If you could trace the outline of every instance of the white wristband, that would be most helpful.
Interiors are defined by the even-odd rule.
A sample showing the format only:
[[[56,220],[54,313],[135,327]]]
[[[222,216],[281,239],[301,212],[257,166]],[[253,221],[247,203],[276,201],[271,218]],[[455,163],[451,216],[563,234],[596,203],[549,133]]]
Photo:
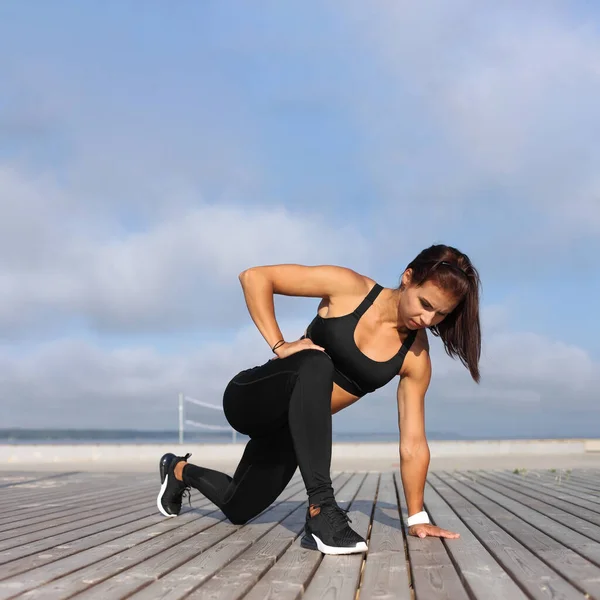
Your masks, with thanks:
[[[430,522],[427,511],[422,511],[420,512],[408,517],[407,522],[408,527],[419,524],[429,524]]]

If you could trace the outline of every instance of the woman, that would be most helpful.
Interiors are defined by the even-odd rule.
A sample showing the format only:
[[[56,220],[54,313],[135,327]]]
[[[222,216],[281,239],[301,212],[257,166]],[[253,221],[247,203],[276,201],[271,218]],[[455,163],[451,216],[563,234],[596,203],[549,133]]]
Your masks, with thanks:
[[[332,415],[400,375],[397,395],[400,436],[401,476],[408,507],[408,531],[410,535],[455,538],[459,535],[431,525],[423,506],[424,489],[430,456],[424,426],[424,398],[432,375],[426,329],[442,339],[448,355],[458,357],[478,383],[481,340],[479,316],[479,275],[467,256],[451,246],[435,245],[424,250],[404,269],[399,288],[383,288],[375,281],[352,270],[336,266],[275,265],[250,268],[239,275],[250,316],[276,356],[262,365],[239,372],[229,383],[224,393],[224,413],[233,428],[251,437],[233,477],[188,463],[186,457],[165,454],[160,460],[161,487],[157,500],[158,509],[166,516],[178,516],[183,492],[193,486],[219,507],[232,523],[243,524],[267,508],[286,487],[298,465],[308,494],[308,507],[302,546],[330,554],[348,554],[367,550],[366,541],[348,526],[348,516],[335,502],[330,475],[332,440]],[[322,298],[315,317],[300,340],[286,342],[275,319],[273,294]]]

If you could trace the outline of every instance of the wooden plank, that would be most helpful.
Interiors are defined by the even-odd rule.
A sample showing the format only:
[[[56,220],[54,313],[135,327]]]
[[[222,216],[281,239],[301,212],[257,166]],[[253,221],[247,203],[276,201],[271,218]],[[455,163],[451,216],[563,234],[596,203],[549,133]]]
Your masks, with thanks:
[[[303,600],[314,600],[334,597],[339,600],[354,600],[360,581],[361,569],[365,556],[364,552],[359,554],[336,556],[328,555],[324,556],[306,590]],[[351,520],[350,524],[356,532],[368,541],[369,530],[374,503],[380,477],[378,473],[368,473],[351,504],[351,509],[348,514]]]
[[[443,528],[459,533],[461,537],[456,540],[450,540],[445,544],[447,551],[454,563],[466,587],[474,598],[481,600],[526,600],[527,596],[515,583],[504,570],[494,557],[465,524],[441,495],[432,487],[431,483],[427,483],[425,491],[425,505],[433,523]]]
[[[529,572],[539,568],[539,577],[547,579],[558,593],[569,594],[573,597],[580,597],[582,593],[596,594],[596,590],[600,590],[600,578],[593,582],[598,568],[574,552],[566,548],[554,539],[525,522],[499,504],[490,500],[470,487],[458,481],[459,473],[452,477],[446,474],[436,473],[445,483],[467,500],[473,502],[481,512],[498,525],[515,540],[512,545],[519,548]],[[471,482],[474,487],[478,484]]]
[[[578,469],[571,470],[569,469],[556,469],[553,473],[548,471],[548,476],[557,477],[561,480],[569,482],[573,481],[574,484],[590,488],[591,492],[600,493],[600,468],[593,471],[586,471]]]
[[[137,491],[149,494],[152,490],[157,488],[158,483],[151,484],[122,487],[116,487],[108,489],[102,488],[96,491],[83,492],[79,494],[63,494],[57,498],[41,499],[34,503],[21,501],[12,505],[11,510],[6,513],[0,514],[0,528],[4,531],[7,524],[15,524],[35,518],[44,515],[57,514],[62,511],[71,511],[79,507],[87,507],[90,502],[99,502],[103,500],[118,497],[128,496]],[[17,506],[19,511],[14,511]]]
[[[0,483],[0,488],[4,489],[18,486],[56,479],[79,473],[78,471],[70,471],[68,472],[64,472],[39,475],[33,478],[29,477],[8,476],[3,478],[5,481]]]
[[[9,484],[15,481],[21,481],[27,479],[31,479],[40,476],[48,475],[49,473],[47,471],[17,470],[19,469],[11,470],[0,470],[0,484]]]
[[[600,488],[596,489],[592,486],[585,484],[561,471],[553,473],[543,470],[530,470],[516,473],[512,471],[503,470],[498,473],[522,481],[531,481],[552,487],[553,489],[564,490],[568,493],[577,495],[581,494],[581,498],[597,503],[600,501]]]
[[[113,528],[107,531],[86,531],[87,537],[79,539],[71,533],[54,539],[55,544],[61,544],[59,548],[33,548],[41,554],[24,558],[19,561],[14,561],[3,567],[3,571],[13,571],[16,565],[17,571],[11,578],[0,582],[0,598],[12,597],[15,589],[23,591],[32,589],[49,581],[62,574],[71,572],[107,557],[116,556],[122,551],[130,548],[181,527],[185,527],[203,517],[218,514],[215,506],[197,492],[202,500],[194,503],[194,509],[190,510],[186,509],[175,519],[166,518],[157,511],[154,499],[150,502],[145,510],[145,518],[141,518],[134,514],[127,514],[115,520]],[[28,561],[35,563],[35,568],[30,567],[25,577],[21,574]]]
[[[411,590],[402,527],[395,486],[392,472],[384,472],[381,476],[373,518],[369,542],[369,549],[366,559],[360,591],[360,600],[411,600]]]
[[[101,526],[112,521],[115,512],[109,513],[103,513],[82,519],[74,523],[68,523],[56,526],[49,527],[15,538],[8,539],[0,542],[0,556],[6,551],[12,549],[16,549],[24,545],[28,545],[34,542],[45,540],[50,540],[59,535],[66,533],[72,534],[82,530],[86,530],[89,526]]]
[[[89,526],[101,525],[105,521],[110,522],[114,517],[115,513],[125,510],[129,510],[129,507],[121,507],[118,498],[115,501],[115,508],[111,511],[100,513],[84,519],[80,519],[74,522],[69,522],[54,526],[41,528],[33,532],[21,535],[17,538],[12,537],[6,540],[0,541],[0,565],[3,561],[3,557],[6,556],[7,551],[33,544],[36,542],[56,537],[64,533],[72,534],[80,530],[86,530]],[[157,482],[156,492],[151,492],[155,499],[158,488],[158,482]],[[112,526],[108,523],[107,527]],[[81,535],[85,535],[82,531]]]
[[[114,544],[92,548],[88,550],[28,572],[25,577],[18,580],[21,590],[30,589],[22,597],[40,599],[45,598],[55,600],[73,595],[154,555],[163,553],[166,560],[176,560],[176,552],[173,548],[223,520],[225,515],[215,510],[202,516],[187,514],[174,519],[166,518],[148,531],[138,532],[120,539]],[[16,589],[11,580],[0,581],[0,598],[8,598],[14,596]]]
[[[579,486],[573,484],[560,476],[548,476],[538,471],[528,471],[523,474],[519,474],[504,472],[492,472],[503,477],[508,481],[517,482],[520,486],[523,482],[527,483],[536,484],[544,489],[569,495],[574,502],[580,499],[586,501],[583,505],[590,509],[600,513],[600,497],[598,493],[592,490]]]
[[[11,512],[0,515],[0,525],[3,526],[12,521],[25,520],[45,514],[68,510],[72,511],[91,504],[97,504],[123,497],[128,497],[139,494],[147,494],[158,489],[160,482],[156,481],[151,484],[131,486],[118,488],[118,487],[78,494],[75,487],[58,498],[25,503],[14,503]]]
[[[84,528],[71,531],[33,542],[23,544],[19,546],[0,552],[0,565],[25,557],[33,555],[39,552],[43,552],[61,545],[67,544],[76,540],[136,521],[150,515],[159,515],[155,502],[149,498],[147,502],[141,505],[139,509],[133,512],[128,509],[117,508],[113,514],[113,518]]]
[[[64,515],[80,515],[87,511],[111,501],[114,507],[114,498],[132,498],[132,493],[117,493],[96,498],[93,496],[86,498],[82,498],[80,503],[54,503],[36,508],[15,512],[12,519],[6,518],[0,520],[0,531],[3,533],[21,527],[25,524],[41,523],[48,519],[56,519],[60,518]],[[147,498],[156,492],[157,486],[156,485],[146,488],[137,488],[140,494]]]
[[[214,574],[218,569],[232,560],[250,546],[255,538],[262,536],[298,507],[298,502],[289,502],[290,497],[300,501],[307,496],[303,482],[298,482],[294,485],[287,487],[282,497],[257,519],[244,526],[234,525],[227,521],[223,521],[177,544],[164,549],[160,553],[147,557],[130,568],[115,575],[111,575],[96,585],[78,594],[78,598],[90,600],[127,597],[156,580],[160,577],[161,598],[181,598]],[[98,576],[105,576],[109,571],[101,569]],[[174,570],[178,573],[173,577],[168,577]],[[90,576],[86,575],[86,582],[90,582]],[[155,587],[151,597],[158,591]]]
[[[104,499],[99,502],[93,502],[68,510],[61,510],[57,512],[42,513],[38,516],[23,520],[18,520],[11,524],[0,528],[0,543],[10,540],[19,539],[31,533],[42,532],[48,529],[57,527],[61,525],[77,523],[91,517],[106,515],[112,516],[115,508],[115,498],[118,498],[118,505],[124,508],[131,508],[137,506],[151,495],[152,491],[156,492],[156,485],[154,490],[138,490],[133,494],[118,495]]]
[[[40,490],[33,492],[26,491],[18,496],[10,496],[2,494],[5,501],[2,507],[0,507],[0,518],[5,518],[14,514],[14,509],[16,505],[23,509],[44,507],[47,504],[57,503],[63,501],[74,500],[80,493],[74,493],[77,489],[82,495],[95,492],[100,493],[105,492],[113,487],[119,489],[127,489],[142,486],[149,487],[153,482],[156,486],[158,478],[156,480],[152,482],[147,479],[143,484],[139,482],[131,481],[125,488],[122,483],[120,485],[103,483],[98,483],[90,484],[87,482],[78,483],[61,481],[55,488],[48,490]]]
[[[509,472],[465,472],[429,474],[424,505],[437,525],[462,533],[459,540],[405,538],[406,503],[398,474],[383,473],[376,495],[373,485],[379,474],[346,476],[347,485],[335,491],[341,506],[351,506],[352,528],[369,530],[369,520],[373,512],[367,555],[333,557],[300,548],[299,541],[305,518],[305,493],[283,498],[247,526],[230,526],[205,498],[201,508],[194,497],[195,511],[187,511],[177,519],[166,519],[157,513],[155,502],[158,476],[143,475],[150,497],[139,486],[123,485],[119,492],[119,507],[109,519],[79,528],[80,523],[103,514],[116,488],[104,490],[122,480],[113,476],[99,479],[76,475],[86,493],[74,497],[72,483],[47,488],[52,499],[12,522],[0,515],[0,543],[25,538],[25,543],[0,553],[0,600],[16,597],[57,599],[66,597],[151,599],[173,600],[207,598],[215,600],[313,598],[355,598],[358,590],[359,600],[406,600],[412,590],[415,600],[433,599],[562,598],[600,597],[600,526],[581,516],[597,518],[597,499],[590,487],[580,486],[576,475],[565,485],[554,486],[553,474],[543,471],[538,478],[532,471],[520,476]],[[75,529],[27,543],[28,536],[69,524]],[[128,511],[122,498],[135,499],[136,512]],[[427,542],[438,542],[443,554],[428,549]],[[36,491],[34,500],[41,501],[44,489]],[[407,570],[405,540],[411,564]],[[414,591],[408,586],[412,574]],[[208,517],[212,523],[199,523]]]
[[[514,481],[501,474],[495,474],[495,480],[500,482],[509,489],[513,489],[522,493],[534,499],[543,498],[543,502],[562,509],[566,512],[579,517],[595,525],[600,525],[600,514],[589,508],[589,503],[565,493],[555,491],[548,487],[539,487],[535,484],[524,481],[512,482]],[[483,472],[477,472],[475,478],[477,479],[491,476]]]
[[[567,480],[571,480],[574,482],[580,483],[590,487],[596,490],[600,491],[600,469],[592,474],[585,474],[578,470],[574,470],[566,469],[563,470]],[[551,473],[548,470],[548,473],[552,475],[556,475],[558,470],[555,470],[555,473]]]
[[[587,536],[596,542],[600,542],[600,527],[588,519],[586,509],[575,507],[566,503],[549,498],[542,489],[536,494],[535,487],[527,488],[509,483],[501,478],[496,478],[487,474],[479,473],[476,481],[490,488],[494,489],[559,522]],[[583,513],[584,517],[578,515]]]
[[[238,573],[246,575],[243,582],[247,587],[250,583],[247,570],[264,572],[277,560],[273,553],[275,543],[279,541],[279,547],[274,550],[279,556],[292,543],[303,524],[306,504],[306,491],[304,483],[295,487],[295,492],[280,503],[273,506],[227,538],[220,541],[200,555],[196,556],[168,573],[157,581],[152,582],[153,572],[148,573],[150,584],[128,598],[138,600],[161,598],[165,600],[175,600],[186,597],[205,582],[209,583],[218,575],[223,582],[223,570],[228,570],[232,583],[236,583]],[[229,599],[236,586],[228,586]],[[222,582],[218,587],[219,598],[222,598]],[[202,587],[202,597],[206,597],[207,591]],[[288,523],[292,523],[295,527],[290,529]],[[261,574],[255,574],[256,582]]]
[[[33,477],[27,474],[13,487],[6,488],[2,489],[2,505],[6,499],[12,500],[16,498],[21,498],[26,499],[32,497],[47,495],[54,495],[77,484],[92,486],[98,484],[102,484],[108,477],[98,477],[96,473],[88,472],[77,472],[71,472],[44,474],[37,477]],[[122,477],[124,475],[116,473],[110,476],[111,479],[116,480],[118,475]],[[133,478],[142,475],[147,478],[147,474],[132,474]]]
[[[130,484],[135,485],[152,483],[158,479],[158,470],[150,475],[146,472],[134,473],[117,473],[101,476],[92,472],[82,472],[66,475],[60,478],[46,479],[40,481],[24,482],[18,487],[2,490],[2,503],[6,499],[11,500],[18,497],[25,499],[44,495],[48,497],[57,496],[76,486],[83,492],[88,489],[93,490],[109,489],[111,487],[122,487]]]
[[[517,540],[511,536],[480,510],[479,506],[464,497],[447,484],[446,480],[455,481],[446,474],[436,472],[430,474],[429,482],[444,499],[502,567],[519,586],[535,600],[559,599],[568,600],[581,597],[581,593],[558,575]]]
[[[301,505],[285,519],[235,560],[220,570],[208,581],[194,592],[188,599],[238,600],[243,597],[279,559],[303,531],[305,521],[307,504],[304,500]],[[336,497],[351,478],[352,474],[346,473],[333,481]],[[133,596],[130,600],[150,600],[156,597],[149,593],[146,597]],[[150,587],[146,589],[150,592]]]
[[[0,573],[0,579],[13,578],[6,584],[10,586],[22,586],[25,579],[29,581],[36,576],[41,583],[47,582],[43,578],[39,579],[39,572],[27,573],[45,565],[56,563],[51,572],[60,573],[66,563],[68,568],[74,568],[72,563],[59,562],[71,556],[78,554],[83,566],[91,561],[81,552],[95,548],[102,547],[108,550],[105,556],[120,552],[119,548],[126,548],[156,535],[155,526],[165,522],[165,517],[158,512],[155,503],[149,501],[146,509],[132,515],[126,514],[119,518],[114,520],[114,525],[109,529],[96,532],[89,532],[84,537],[64,540],[66,536],[53,540],[54,546],[40,549],[33,553],[11,561],[1,566]],[[180,523],[180,519],[194,519],[199,518],[198,510],[204,510],[212,504],[204,498],[201,502],[194,502],[194,511],[185,511],[176,519],[171,519]],[[2,591],[2,583],[0,583],[0,597],[4,597]],[[26,576],[15,577],[27,572]]]
[[[537,500],[514,491],[504,485],[496,483],[491,479],[478,478],[476,484],[470,479],[456,475],[456,478],[491,500],[501,505],[524,521],[546,533],[565,546],[585,557],[593,563],[600,566],[600,529],[576,518],[571,515]],[[592,526],[596,529],[591,531],[594,537],[589,533]]]
[[[577,488],[584,488],[597,494],[600,493],[600,480],[593,476],[583,474],[577,470],[565,469],[555,469],[551,470],[541,470],[537,471],[542,476],[570,484]]]
[[[468,595],[441,539],[430,537],[422,539],[407,534],[407,546],[413,585],[415,595],[418,600],[468,600]],[[404,528],[408,515],[406,502],[400,474],[394,473],[401,506],[401,511]]]
[[[308,583],[321,562],[324,555],[319,552],[302,548],[300,544],[301,537],[298,537],[292,545],[279,560],[252,589],[243,600],[288,600],[298,598],[305,590]],[[355,496],[366,475],[357,473],[352,478],[336,496],[337,503],[343,508],[347,508]],[[202,598],[201,594],[194,598]]]

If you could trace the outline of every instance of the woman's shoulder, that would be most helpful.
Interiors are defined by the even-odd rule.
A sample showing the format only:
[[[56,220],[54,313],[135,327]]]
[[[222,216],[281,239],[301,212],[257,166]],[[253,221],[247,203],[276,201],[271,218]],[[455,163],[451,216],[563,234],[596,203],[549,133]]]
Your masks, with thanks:
[[[417,334],[406,355],[400,373],[401,377],[409,376],[419,379],[424,377],[428,377],[431,371],[431,362],[429,352],[429,340],[425,329],[419,329]]]
[[[409,350],[415,355],[419,355],[423,353],[429,354],[430,347],[429,346],[429,341],[427,332],[426,328],[417,330],[415,338]]]
[[[343,293],[340,288],[341,295],[354,296],[365,296],[378,282],[367,275],[349,267],[339,266],[335,266],[336,271],[335,275],[337,276],[346,283],[343,289]]]
[[[418,360],[429,360],[429,341],[426,329],[418,329],[416,335],[409,349],[407,356],[409,361]]]

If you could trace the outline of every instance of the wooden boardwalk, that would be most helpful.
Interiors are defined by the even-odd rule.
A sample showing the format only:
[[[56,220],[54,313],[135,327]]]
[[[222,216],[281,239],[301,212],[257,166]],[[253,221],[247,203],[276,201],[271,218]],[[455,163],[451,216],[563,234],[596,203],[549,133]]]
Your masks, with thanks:
[[[340,599],[492,600],[600,598],[600,469],[575,469],[571,471],[461,471],[429,473],[425,505],[436,524],[461,533],[460,540],[407,538],[400,518],[405,519],[405,503],[399,477],[394,473],[335,473],[334,484],[339,505],[348,509],[354,528],[369,539],[368,554],[334,557],[301,548],[299,541],[306,511],[305,494],[298,474],[270,509],[245,526],[231,525],[217,509],[197,492],[178,518],[164,518],[156,509],[158,474],[105,474],[80,472],[0,474],[0,600],[12,598],[53,599],[71,598],[102,599],[198,599],[233,600]]]

